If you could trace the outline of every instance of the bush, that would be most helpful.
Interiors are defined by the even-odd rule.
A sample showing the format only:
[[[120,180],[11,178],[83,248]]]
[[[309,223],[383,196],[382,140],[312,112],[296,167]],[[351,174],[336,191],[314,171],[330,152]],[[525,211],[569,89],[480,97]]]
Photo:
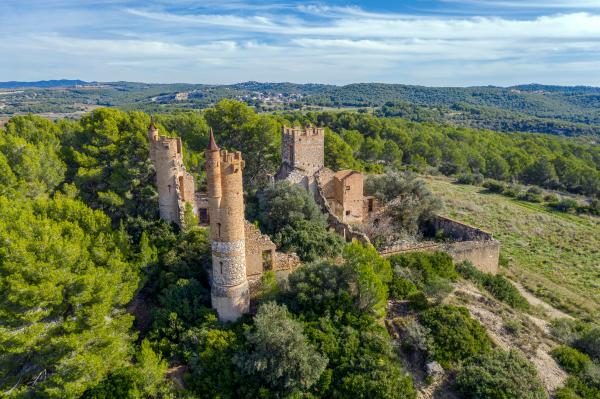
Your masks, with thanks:
[[[585,323],[578,320],[567,318],[559,318],[551,321],[550,333],[561,343],[572,346],[583,334],[589,331],[590,327]]]
[[[483,187],[487,189],[487,192],[491,193],[495,193],[499,194],[503,193],[506,187],[503,183],[493,180],[488,180],[483,183]]]
[[[440,278],[444,279],[455,280],[458,276],[451,257],[447,254],[442,252],[428,253],[422,253],[416,252],[412,253],[392,256],[389,258],[392,265],[396,268],[400,268],[409,269],[417,287],[422,288],[435,280]]]
[[[556,203],[550,203],[549,206],[554,209],[558,211],[569,213],[575,213],[580,205],[575,200],[567,198],[560,201]]]
[[[593,327],[582,333],[581,337],[574,342],[574,346],[578,349],[587,354],[595,361],[600,361],[600,327]]]
[[[529,309],[529,304],[525,298],[520,293],[515,286],[504,277],[500,275],[490,276],[492,275],[486,277],[483,283],[484,287],[496,298],[514,308],[519,309]]]
[[[542,195],[543,193],[541,189],[537,187],[531,187],[520,198],[526,201],[537,203],[541,203],[543,199]]]
[[[505,322],[503,326],[505,330],[506,331],[510,334],[516,336],[518,336],[521,332],[523,327],[520,321],[516,320],[510,320],[506,322]]]
[[[456,182],[459,184],[464,184],[475,185],[479,186],[483,183],[484,179],[483,175],[482,175],[478,173],[474,174],[468,173],[464,173],[460,175],[459,175]]]
[[[524,310],[529,308],[529,304],[525,298],[520,293],[516,287],[507,279],[500,275],[494,275],[482,272],[475,268],[471,262],[463,262],[457,266],[456,270],[465,278],[474,282],[483,287],[496,298],[514,308]]]
[[[288,252],[296,252],[302,261],[310,262],[314,261],[322,257],[329,258],[335,257],[341,253],[343,246],[343,239],[338,235],[332,232],[327,231],[324,225],[319,222],[304,220],[300,220],[291,225],[287,225],[273,236],[273,241],[282,250]]]
[[[441,207],[441,202],[429,189],[425,182],[412,173],[400,173],[394,172],[381,175],[368,175],[364,183],[364,194],[376,196],[382,202],[387,204],[384,217],[391,219],[392,231],[401,230],[411,235],[417,235],[420,226],[432,217]]]
[[[417,286],[409,280],[394,273],[393,278],[389,285],[389,298],[398,300],[407,299],[408,296],[416,291],[417,291]]]
[[[583,371],[587,364],[591,363],[591,360],[586,354],[582,353],[575,349],[568,346],[563,345],[556,348],[551,352],[552,355],[557,361],[564,370],[572,374],[577,374]]]
[[[559,196],[553,193],[549,193],[544,196],[544,201],[550,203],[556,203],[560,201]]]
[[[492,343],[486,332],[485,328],[477,321],[470,317],[468,310],[463,307],[458,307],[446,305],[442,305],[437,307],[426,310],[420,316],[420,322],[431,331],[432,337],[432,344],[429,350],[432,357],[441,364],[444,368],[448,368],[452,365],[468,359],[473,356],[491,350]]]
[[[427,309],[429,306],[429,302],[426,295],[421,291],[416,291],[409,295],[408,296],[407,298],[412,309],[419,311]]]
[[[495,350],[480,355],[468,361],[458,373],[454,385],[457,392],[467,399],[507,399],[511,398],[528,399],[545,399],[547,395],[536,371],[532,364],[515,351],[506,352],[499,350]]]
[[[587,384],[580,378],[571,376],[567,380],[564,387],[560,388],[555,395],[556,399],[596,399],[600,398],[600,390],[596,387],[592,387]]]
[[[502,194],[509,197],[516,198],[522,196],[523,188],[523,186],[516,184],[510,184],[503,190]]]

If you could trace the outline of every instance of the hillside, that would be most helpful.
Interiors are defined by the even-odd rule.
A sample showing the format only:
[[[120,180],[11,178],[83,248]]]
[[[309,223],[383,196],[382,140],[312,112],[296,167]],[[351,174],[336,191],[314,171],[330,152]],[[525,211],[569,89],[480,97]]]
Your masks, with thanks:
[[[473,186],[457,185],[444,178],[428,178],[427,182],[435,194],[442,198],[445,204],[445,214],[485,229],[493,233],[502,243],[502,256],[506,259],[503,272],[512,276],[530,291],[557,307],[570,313],[585,317],[597,318],[600,311],[600,300],[598,296],[600,271],[600,219],[575,216],[546,210],[543,206],[513,199],[499,195],[482,193],[482,188]]]
[[[207,108],[224,98],[241,100],[256,107],[258,111],[267,112],[278,110],[337,108],[376,108],[381,116],[401,116],[418,122],[429,121],[450,123],[455,125],[510,132],[520,131],[572,136],[597,136],[600,131],[600,88],[533,85],[525,85],[510,87],[483,86],[479,87],[433,87],[370,83],[340,86],[316,84],[274,83],[248,82],[229,85],[185,84],[156,84],[124,82],[87,83],[79,80],[59,80],[34,82],[0,82],[0,87],[7,90],[0,93],[0,116],[24,113],[64,113],[80,111],[82,105],[118,107],[125,110],[142,110],[155,113],[186,109]]]

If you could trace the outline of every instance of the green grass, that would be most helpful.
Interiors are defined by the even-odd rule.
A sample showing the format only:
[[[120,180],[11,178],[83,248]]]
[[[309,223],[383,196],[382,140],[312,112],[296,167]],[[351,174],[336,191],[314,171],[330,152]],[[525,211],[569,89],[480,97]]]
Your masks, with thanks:
[[[600,218],[573,215],[552,211],[541,205],[518,200],[499,195],[484,193],[481,187],[454,184],[445,178],[426,178],[428,183],[434,193],[444,201],[445,207],[443,213],[450,217],[463,221],[491,232],[502,244],[502,254],[509,261],[501,271],[524,285],[527,289],[556,307],[574,315],[585,317],[600,317]]]

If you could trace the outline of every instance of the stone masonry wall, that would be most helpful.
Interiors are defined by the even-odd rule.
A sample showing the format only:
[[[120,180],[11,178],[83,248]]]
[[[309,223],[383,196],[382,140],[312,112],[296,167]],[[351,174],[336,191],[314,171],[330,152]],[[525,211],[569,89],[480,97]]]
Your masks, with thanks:
[[[440,251],[448,253],[457,264],[464,261],[469,261],[480,270],[488,273],[497,274],[500,250],[500,243],[488,232],[461,222],[453,220],[449,218],[437,215],[431,220],[429,228],[433,229],[429,232],[433,235],[438,232],[443,231],[444,236],[448,237],[452,241],[448,242],[425,242],[413,243],[397,247],[388,248],[379,252],[383,256],[388,256],[405,253],[414,252],[431,252]]]
[[[304,128],[294,127],[292,128],[284,127],[282,135],[282,161],[285,167],[290,170],[296,168],[303,170],[309,177],[324,167],[324,129],[313,127]]]
[[[328,216],[328,222],[330,229],[334,230],[337,234],[341,235],[345,240],[349,242],[355,239],[364,244],[370,243],[370,241],[366,234],[354,229],[350,224],[344,222],[339,218],[335,214],[331,208],[322,188],[326,186],[321,180],[321,172],[325,176],[329,175],[328,169],[324,168],[323,170],[316,174],[316,185],[315,200],[317,203]]]

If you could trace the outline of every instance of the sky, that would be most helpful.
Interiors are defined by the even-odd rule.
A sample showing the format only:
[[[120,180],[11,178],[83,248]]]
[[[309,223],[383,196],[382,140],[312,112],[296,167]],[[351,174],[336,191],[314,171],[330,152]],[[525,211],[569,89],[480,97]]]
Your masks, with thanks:
[[[216,0],[0,0],[0,81],[16,80],[27,81],[65,78],[92,81],[128,81],[166,83],[233,83],[247,81],[343,84],[362,82],[402,83],[434,86],[509,85],[529,83],[600,86],[600,0],[396,0],[372,1]]]

